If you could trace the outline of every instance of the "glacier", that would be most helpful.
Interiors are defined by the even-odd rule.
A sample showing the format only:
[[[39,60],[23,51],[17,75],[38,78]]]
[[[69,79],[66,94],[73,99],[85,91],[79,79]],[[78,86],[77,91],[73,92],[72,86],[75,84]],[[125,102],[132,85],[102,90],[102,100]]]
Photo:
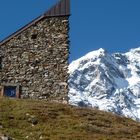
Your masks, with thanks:
[[[140,121],[140,47],[129,50],[131,51],[124,53],[116,53],[110,54],[105,50],[101,48],[97,50],[90,52],[84,56],[72,62],[69,66],[69,81],[68,79],[69,87],[69,104],[84,107],[91,107],[106,111],[112,112],[116,114],[131,118],[137,121]]]

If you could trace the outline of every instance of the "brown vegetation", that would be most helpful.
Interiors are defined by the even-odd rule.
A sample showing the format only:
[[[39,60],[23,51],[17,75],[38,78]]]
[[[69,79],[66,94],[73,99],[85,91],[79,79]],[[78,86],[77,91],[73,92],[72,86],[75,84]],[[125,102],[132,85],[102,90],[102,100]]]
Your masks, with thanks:
[[[33,100],[24,100],[6,99],[2,98],[4,99],[0,99],[0,134],[4,134],[16,140],[40,140],[38,139],[47,140],[134,140],[140,140],[140,123],[136,122],[132,120],[105,112],[96,110],[94,109],[90,109],[80,108],[68,105],[52,102],[41,101]]]

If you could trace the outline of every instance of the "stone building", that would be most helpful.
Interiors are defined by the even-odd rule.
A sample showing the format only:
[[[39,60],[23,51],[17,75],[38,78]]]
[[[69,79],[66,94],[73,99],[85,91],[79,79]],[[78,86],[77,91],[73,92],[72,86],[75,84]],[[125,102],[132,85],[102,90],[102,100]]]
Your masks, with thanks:
[[[67,83],[68,77],[68,68],[69,46],[69,27],[70,5],[70,0],[62,0],[58,2],[58,3],[45,13],[30,23],[0,42],[0,95],[3,96],[22,98],[49,99],[51,98],[56,99],[62,99],[66,97],[68,93],[68,87]]]

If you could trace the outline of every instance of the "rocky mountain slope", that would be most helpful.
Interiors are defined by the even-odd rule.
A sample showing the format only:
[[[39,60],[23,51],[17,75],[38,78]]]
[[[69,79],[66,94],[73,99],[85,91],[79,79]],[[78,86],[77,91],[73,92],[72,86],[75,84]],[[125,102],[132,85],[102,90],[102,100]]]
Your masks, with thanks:
[[[135,120],[140,121],[140,47],[135,49],[131,49],[128,53],[120,53],[110,54],[106,51],[104,49],[100,49],[89,53],[77,60],[72,62],[69,67],[69,71],[70,75],[69,84],[70,91],[69,92],[70,104],[80,106],[88,106],[98,108],[98,109],[108,111],[131,118]]]

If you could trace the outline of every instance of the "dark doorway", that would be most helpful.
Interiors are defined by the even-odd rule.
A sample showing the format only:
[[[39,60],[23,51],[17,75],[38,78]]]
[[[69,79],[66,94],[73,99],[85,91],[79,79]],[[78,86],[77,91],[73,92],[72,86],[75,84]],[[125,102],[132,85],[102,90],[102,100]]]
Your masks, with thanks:
[[[16,97],[16,87],[14,86],[5,86],[4,89],[4,96],[11,97]]]

